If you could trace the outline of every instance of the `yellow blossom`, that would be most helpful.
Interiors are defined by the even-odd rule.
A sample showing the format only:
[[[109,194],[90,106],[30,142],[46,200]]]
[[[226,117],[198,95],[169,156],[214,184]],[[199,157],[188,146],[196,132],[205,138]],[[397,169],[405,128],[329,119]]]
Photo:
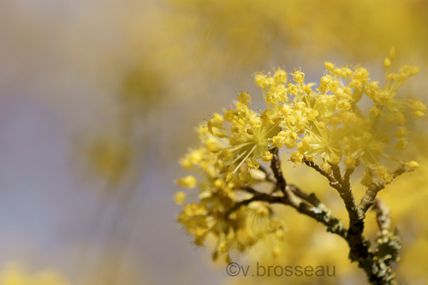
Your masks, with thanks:
[[[265,151],[262,156],[262,158],[264,161],[268,161],[272,160],[273,156],[271,152],[267,151]]]
[[[174,197],[175,203],[178,205],[182,205],[184,202],[186,198],[186,193],[182,192],[184,191],[180,191],[176,193]]]
[[[179,179],[180,180],[177,180],[178,185],[182,186],[180,187],[188,188],[190,189],[195,187],[197,183],[196,178],[193,176],[189,175]]]
[[[305,76],[303,72],[299,71],[296,71],[292,73],[293,77],[293,78],[296,83],[303,83],[305,78]]]
[[[0,284],[3,285],[69,285],[62,276],[55,272],[50,270],[45,270],[34,273],[30,273],[26,271],[20,266],[16,264],[9,264],[0,271]]]
[[[419,163],[415,161],[410,161],[406,163],[405,166],[409,168],[410,170],[414,170],[418,168],[419,167]]]

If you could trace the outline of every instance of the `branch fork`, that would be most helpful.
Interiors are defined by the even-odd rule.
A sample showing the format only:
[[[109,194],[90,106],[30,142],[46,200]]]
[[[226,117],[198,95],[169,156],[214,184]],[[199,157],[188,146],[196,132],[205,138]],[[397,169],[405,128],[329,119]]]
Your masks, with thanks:
[[[330,209],[313,193],[307,193],[295,185],[287,183],[282,171],[278,149],[274,147],[271,151],[273,156],[270,166],[273,175],[273,179],[265,168],[261,169],[275,186],[274,191],[270,194],[258,191],[250,186],[240,187],[241,191],[251,194],[251,198],[238,202],[227,212],[226,217],[241,207],[257,201],[265,202],[271,204],[279,204],[292,207],[300,213],[324,225],[327,231],[337,235],[346,241],[350,249],[349,254],[350,261],[357,263],[365,272],[370,284],[383,285],[389,285],[396,284],[392,266],[398,259],[398,252],[401,246],[400,238],[397,231],[391,229],[391,222],[388,210],[377,197],[377,193],[386,186],[381,184],[374,184],[368,188],[362,200],[357,204],[353,195],[350,183],[350,177],[354,170],[353,168],[347,169],[342,177],[340,168],[336,165],[332,165],[331,173],[324,171],[319,165],[308,159],[302,160],[305,164],[327,178],[331,187],[337,191],[344,203],[349,216],[349,224],[346,228],[342,222],[332,214]],[[371,243],[364,235],[364,222],[367,212],[371,207],[374,211],[379,230],[375,241]],[[394,178],[405,171],[398,169],[394,174]]]

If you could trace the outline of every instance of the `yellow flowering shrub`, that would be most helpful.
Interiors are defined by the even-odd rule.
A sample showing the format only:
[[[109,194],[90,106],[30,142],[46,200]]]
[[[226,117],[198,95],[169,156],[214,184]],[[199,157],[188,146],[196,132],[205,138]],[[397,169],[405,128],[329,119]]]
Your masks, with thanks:
[[[238,61],[242,64],[257,61],[263,62],[267,58],[287,57],[290,53],[295,55],[296,49],[304,50],[304,54],[314,55],[328,53],[336,53],[364,60],[378,56],[392,45],[407,54],[417,55],[427,59],[424,51],[428,45],[426,34],[427,30],[426,20],[428,8],[426,1],[399,0],[373,0],[351,1],[334,0],[326,1],[275,0],[267,2],[260,0],[209,0],[205,1],[189,0],[169,0],[180,14],[187,21],[182,21],[186,29],[190,29],[186,24],[204,36],[204,42],[198,43],[203,53],[209,51],[214,55],[218,54],[232,58],[234,63]]]
[[[368,70],[361,66],[349,67],[338,67],[329,62],[325,62],[325,73],[317,83],[307,83],[303,72],[299,70],[289,73],[281,69],[269,74],[259,73],[255,75],[255,82],[260,89],[264,99],[264,109],[251,108],[251,96],[244,92],[239,95],[234,107],[213,115],[211,119],[199,126],[198,130],[201,146],[191,150],[181,161],[182,167],[194,171],[194,176],[186,176],[177,183],[187,188],[198,187],[197,199],[184,203],[187,197],[180,193],[176,198],[183,208],[178,220],[195,239],[196,244],[201,245],[209,238],[217,241],[213,255],[215,259],[222,256],[229,260],[231,251],[247,251],[263,239],[273,239],[275,244],[284,239],[286,223],[278,214],[276,204],[288,206],[324,225],[326,230],[343,238],[350,248],[349,259],[358,263],[373,284],[391,284],[395,278],[391,265],[397,260],[401,242],[396,232],[392,229],[388,212],[382,202],[377,198],[377,194],[401,174],[412,171],[418,167],[418,162],[406,159],[407,130],[414,118],[423,116],[426,111],[425,105],[417,99],[401,94],[401,86],[419,70],[412,66],[404,66],[397,71],[391,71],[390,64],[393,53],[385,61],[385,78],[379,81],[372,79]],[[306,192],[294,184],[290,184],[281,171],[280,151],[290,163],[306,166],[318,172],[340,196],[348,212],[349,226],[345,226],[315,194]],[[368,209],[374,209],[379,228],[375,241],[370,241],[364,234],[364,223]],[[359,181],[365,192],[360,202],[356,202],[352,179]],[[281,250],[273,248],[274,254],[280,254]]]

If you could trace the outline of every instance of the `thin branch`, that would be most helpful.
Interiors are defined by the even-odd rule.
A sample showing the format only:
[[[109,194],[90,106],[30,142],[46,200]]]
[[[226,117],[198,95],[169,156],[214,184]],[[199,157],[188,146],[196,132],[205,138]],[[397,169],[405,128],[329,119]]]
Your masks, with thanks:
[[[392,177],[390,181],[382,183],[372,183],[367,189],[359,204],[359,211],[364,215],[368,210],[368,209],[374,205],[378,192],[385,188],[386,185],[390,183],[395,179],[406,171],[406,170],[405,166],[401,166],[395,170],[392,174]]]
[[[318,202],[318,206],[314,206],[298,197],[292,192],[291,196],[296,198],[289,200],[289,205],[298,211],[298,212],[310,217],[315,220],[325,225],[327,229],[327,231],[336,234],[347,240],[347,231],[339,219],[333,216],[332,216],[331,212],[324,204],[320,203],[318,199],[313,194],[307,195],[311,202],[316,201]],[[302,193],[300,189],[298,193]],[[298,189],[297,187],[293,189]]]
[[[299,212],[323,224],[327,227],[327,231],[338,235],[346,240],[347,235],[347,231],[341,222],[336,217],[332,216],[330,212],[325,205],[319,202],[317,207],[310,205],[312,204],[298,197],[292,193],[290,196],[274,196],[264,193],[256,191],[250,188],[245,190],[245,191],[249,190],[253,196],[251,198],[237,202],[234,206],[227,211],[226,216],[227,218],[234,212],[238,210],[243,206],[247,206],[253,202],[264,202],[272,204],[280,204],[290,206]],[[293,185],[293,189],[299,193],[303,193],[304,192]],[[314,194],[304,194],[305,197],[314,197]],[[313,201],[319,201],[316,197],[314,198],[309,198]],[[291,199],[287,198],[291,196]]]
[[[304,160],[305,164],[316,170],[328,179],[331,186],[337,190],[345,204],[349,217],[349,229],[345,228],[339,219],[333,216],[328,208],[318,199],[314,193],[308,194],[296,186],[287,183],[282,172],[277,148],[271,150],[273,157],[271,164],[272,172],[276,181],[272,181],[276,188],[281,191],[282,195],[278,191],[268,194],[247,186],[239,188],[252,195],[252,197],[238,202],[227,211],[226,218],[235,211],[256,201],[272,204],[280,204],[294,208],[298,212],[315,220],[326,226],[326,230],[342,237],[348,244],[350,249],[349,256],[350,260],[358,263],[359,267],[365,271],[371,284],[392,285],[395,279],[391,265],[398,259],[398,251],[401,245],[398,235],[389,231],[390,221],[384,208],[376,202],[376,207],[378,224],[381,230],[373,248],[363,234],[364,226],[364,212],[360,209],[365,209],[356,204],[351,190],[350,177],[354,169],[349,167],[342,178],[339,167],[332,165],[332,174],[328,173],[312,161]],[[371,188],[373,196],[369,196],[370,190],[366,195],[367,201],[375,201],[377,192],[386,185],[373,184]],[[404,172],[404,170],[397,170],[394,174],[394,178]]]
[[[333,176],[335,179],[337,181],[342,184],[343,184],[343,180],[339,166],[335,164],[330,164],[332,170]]]
[[[281,168],[281,164],[279,156],[278,148],[274,148],[270,150],[273,156],[273,157],[271,161],[271,165],[272,171],[276,180],[277,187],[286,195],[286,189],[287,183],[283,175]]]
[[[238,190],[242,190],[248,193],[255,195],[256,195],[262,192],[260,192],[253,188],[249,186],[244,186],[242,187]]]
[[[372,255],[369,250],[370,244],[368,240],[363,236],[364,226],[364,216],[360,214],[359,208],[355,201],[351,188],[350,177],[354,169],[350,168],[346,170],[344,176],[342,177],[339,166],[330,164],[332,170],[331,173],[324,170],[318,165],[312,161],[305,159],[304,163],[315,170],[328,179],[329,183],[332,188],[336,189],[343,201],[347,210],[349,218],[349,227],[346,234],[346,240],[350,248],[349,257],[351,261],[358,262],[359,266],[365,270],[370,279],[375,280],[381,280],[379,276],[374,275],[371,271],[375,262]]]
[[[332,174],[327,172],[314,162],[304,158],[303,162],[308,166],[314,169],[322,175],[328,179],[330,186],[337,190],[339,194],[344,202],[349,215],[350,225],[350,230],[357,235],[363,230],[363,226],[361,224],[361,216],[359,215],[358,208],[351,190],[350,181],[350,176],[352,173],[353,169],[347,169],[344,178],[342,178],[340,170],[338,166],[331,164]]]
[[[263,201],[268,202],[267,200],[261,199],[261,197],[257,195],[258,196],[253,196],[252,198],[240,201],[235,204],[225,213],[225,217],[228,218],[229,218],[231,214],[240,209],[241,207],[246,206],[247,206],[253,202],[259,201]]]
[[[373,208],[376,214],[376,218],[377,224],[380,230],[383,231],[389,231],[391,227],[391,223],[390,212],[388,208],[378,199],[376,199]]]
[[[311,160],[304,158],[303,161],[306,165],[314,169],[328,180],[330,185],[331,186],[336,189],[338,189],[340,186],[340,181],[339,181],[331,174],[324,170],[317,164]]]
[[[345,175],[344,173],[343,181],[346,183],[350,183],[350,178],[353,173],[355,169],[355,167],[348,167],[350,168],[346,168]]]
[[[359,211],[364,214],[367,212],[370,207],[374,205],[376,199],[377,193],[383,189],[384,189],[385,185],[383,184],[378,184],[372,183],[366,190],[366,191],[359,204]]]
[[[399,251],[402,245],[401,239],[399,235],[397,230],[392,230],[391,225],[390,210],[377,198],[372,209],[376,212],[376,219],[379,230],[375,246],[373,253],[378,261],[384,264],[385,276],[388,277],[391,283],[395,279],[395,275],[393,271],[392,264],[399,260]]]
[[[314,193],[312,193],[308,194],[301,190],[301,189],[294,185],[288,185],[289,188],[295,195],[303,200],[307,201],[307,202],[316,207],[320,207],[318,206],[322,203],[320,201]]]

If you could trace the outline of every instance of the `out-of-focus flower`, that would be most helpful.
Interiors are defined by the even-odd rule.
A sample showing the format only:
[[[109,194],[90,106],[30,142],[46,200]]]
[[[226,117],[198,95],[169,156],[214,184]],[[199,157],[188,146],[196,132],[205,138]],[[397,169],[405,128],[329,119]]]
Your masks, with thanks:
[[[130,145],[125,140],[116,139],[113,137],[103,137],[94,141],[89,145],[87,150],[88,156],[88,163],[91,168],[97,175],[104,178],[113,184],[117,184],[122,179],[125,174],[127,174],[132,163],[132,150]]]
[[[300,49],[306,54],[316,55],[335,52],[364,60],[380,55],[392,46],[407,54],[418,55],[427,60],[424,50],[428,47],[426,18],[428,11],[428,6],[425,1],[399,0],[388,1],[384,0],[349,2],[350,1],[333,0],[328,2],[288,0],[275,0],[268,3],[261,0],[218,1],[214,0],[203,1],[191,0],[182,1],[170,0],[187,21],[180,21],[188,29],[192,28],[204,36],[204,42],[200,44],[200,49],[211,52],[214,56],[218,54],[232,58],[234,63],[244,64],[259,61],[263,61],[267,58],[277,58]]]
[[[16,264],[10,264],[5,266],[3,270],[0,271],[0,285],[69,285],[69,283],[58,273],[49,269],[47,270],[43,270],[32,273],[29,272],[22,267]]]

